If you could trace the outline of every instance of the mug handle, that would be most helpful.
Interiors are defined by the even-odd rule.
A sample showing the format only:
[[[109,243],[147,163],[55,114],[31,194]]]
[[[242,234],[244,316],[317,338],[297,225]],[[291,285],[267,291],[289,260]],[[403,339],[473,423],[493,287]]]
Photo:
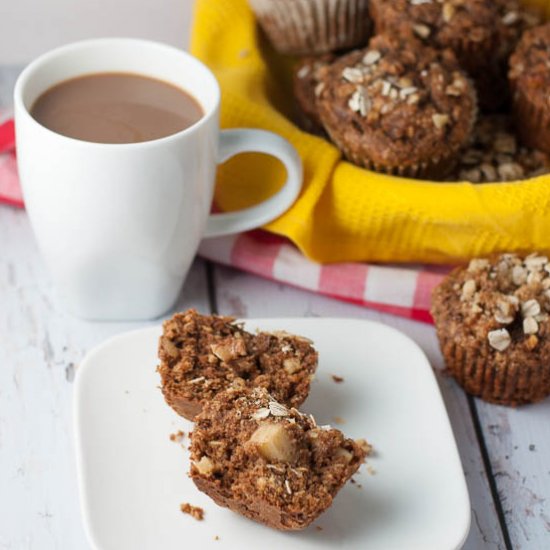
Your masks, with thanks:
[[[287,179],[284,185],[275,195],[255,206],[229,213],[211,214],[208,219],[204,238],[217,237],[249,230],[260,226],[276,218],[286,211],[295,201],[301,191],[303,172],[301,160],[295,148],[285,139],[271,132],[252,129],[235,129],[222,131],[220,135],[220,147],[218,157],[219,165],[235,155],[246,152],[266,153],[279,159],[285,167],[287,172]]]

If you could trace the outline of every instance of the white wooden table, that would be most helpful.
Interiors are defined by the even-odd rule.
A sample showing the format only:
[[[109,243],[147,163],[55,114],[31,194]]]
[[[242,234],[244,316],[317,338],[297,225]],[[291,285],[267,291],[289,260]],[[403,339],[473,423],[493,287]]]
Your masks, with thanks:
[[[0,206],[0,550],[79,550],[88,548],[81,522],[75,476],[72,429],[72,383],[80,362],[87,351],[112,335],[152,323],[90,323],[73,318],[59,308],[48,276],[37,250],[25,212],[6,206]],[[177,305],[179,310],[193,306],[204,312],[216,312],[240,317],[329,316],[368,318],[392,325],[412,337],[426,352],[436,372],[458,443],[472,503],[472,525],[465,549],[550,549],[550,402],[515,410],[489,405],[466,396],[452,380],[441,374],[442,359],[432,327],[335,301],[196,259]],[[0,72],[0,106],[8,103],[17,68],[2,68]]]

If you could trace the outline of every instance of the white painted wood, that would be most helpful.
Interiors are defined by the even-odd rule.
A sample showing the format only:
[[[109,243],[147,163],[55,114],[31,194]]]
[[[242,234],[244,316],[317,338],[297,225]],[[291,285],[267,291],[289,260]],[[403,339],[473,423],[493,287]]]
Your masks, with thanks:
[[[441,374],[442,362],[434,329],[427,325],[366,309],[362,307],[344,303],[238,272],[232,269],[217,267],[215,282],[219,313],[241,317],[316,316],[353,317],[375,320],[394,326],[411,337],[423,348],[435,370],[453,427],[467,480],[472,506],[472,527],[464,548],[469,550],[490,549],[504,549],[504,543],[487,480],[486,474],[465,395],[452,380]]]
[[[512,544],[516,550],[540,550],[550,548],[550,399],[542,403],[514,410],[477,401],[477,405],[480,422],[484,433],[493,472],[500,497]]]
[[[114,334],[160,322],[140,323],[88,323],[69,316],[58,307],[52,287],[39,257],[25,212],[0,205],[0,548],[19,550],[76,550],[88,548],[83,532],[76,486],[72,432],[72,382],[79,363],[86,351]],[[176,309],[196,307],[204,311],[208,309],[205,263],[196,260]]]

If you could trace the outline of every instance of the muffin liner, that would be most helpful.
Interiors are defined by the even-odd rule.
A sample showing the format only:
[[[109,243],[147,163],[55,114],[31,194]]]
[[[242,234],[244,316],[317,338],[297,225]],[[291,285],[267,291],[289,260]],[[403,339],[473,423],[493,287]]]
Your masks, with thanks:
[[[525,146],[543,151],[550,154],[550,109],[538,108],[529,99],[529,98],[518,89],[512,85],[513,89],[513,105],[514,117],[516,121],[516,128],[522,142]]]
[[[457,334],[448,335],[445,319],[436,319],[436,326],[441,349],[447,370],[463,388],[467,393],[481,398],[487,402],[510,406],[515,406],[537,402],[542,400],[550,395],[550,365],[537,361],[536,357],[529,357],[526,353],[519,362],[516,353],[505,365],[495,360],[495,354],[503,354],[510,353],[510,349],[503,352],[496,352],[490,348],[487,343],[470,339],[464,344],[460,345],[456,343]]]
[[[250,5],[254,11],[261,26],[275,48],[279,52],[289,54],[320,54],[340,49],[351,48],[365,44],[370,36],[371,24],[368,7],[368,0],[249,0]]]

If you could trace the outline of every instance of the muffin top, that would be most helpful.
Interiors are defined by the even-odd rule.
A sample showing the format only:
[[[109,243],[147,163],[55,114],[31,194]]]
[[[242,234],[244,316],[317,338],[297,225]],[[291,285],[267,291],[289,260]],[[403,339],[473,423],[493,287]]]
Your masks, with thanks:
[[[424,46],[418,41],[380,35],[371,40],[368,48],[350,53],[320,71],[318,106],[323,124],[335,142],[341,145],[344,150],[353,150],[355,156],[363,156],[373,163],[389,167],[413,166],[431,160],[445,158],[463,146],[469,139],[476,114],[475,92],[470,82],[460,69],[452,52],[448,50],[440,51]]]
[[[502,352],[510,348],[532,351],[540,347],[543,342],[548,343],[550,332],[549,314],[550,310],[550,263],[547,257],[535,253],[524,257],[514,254],[504,254],[492,259],[473,259],[468,267],[455,270],[435,292],[434,301],[434,309],[439,309],[435,313],[441,316],[441,308],[446,309],[444,317],[448,326],[454,326],[458,323],[463,334],[468,335],[479,341],[485,341],[490,348]]]
[[[456,50],[468,43],[489,44],[496,43],[500,25],[501,18],[497,4],[494,0],[449,0],[445,1],[437,0],[371,0],[372,8],[376,25],[385,29],[394,29],[404,33],[411,34],[431,45],[442,47],[451,47],[460,46]]]
[[[550,23],[536,27],[525,32],[510,60],[509,76],[514,92],[529,97],[530,102],[541,108],[548,110],[550,106],[548,102],[548,90],[550,86]]]

